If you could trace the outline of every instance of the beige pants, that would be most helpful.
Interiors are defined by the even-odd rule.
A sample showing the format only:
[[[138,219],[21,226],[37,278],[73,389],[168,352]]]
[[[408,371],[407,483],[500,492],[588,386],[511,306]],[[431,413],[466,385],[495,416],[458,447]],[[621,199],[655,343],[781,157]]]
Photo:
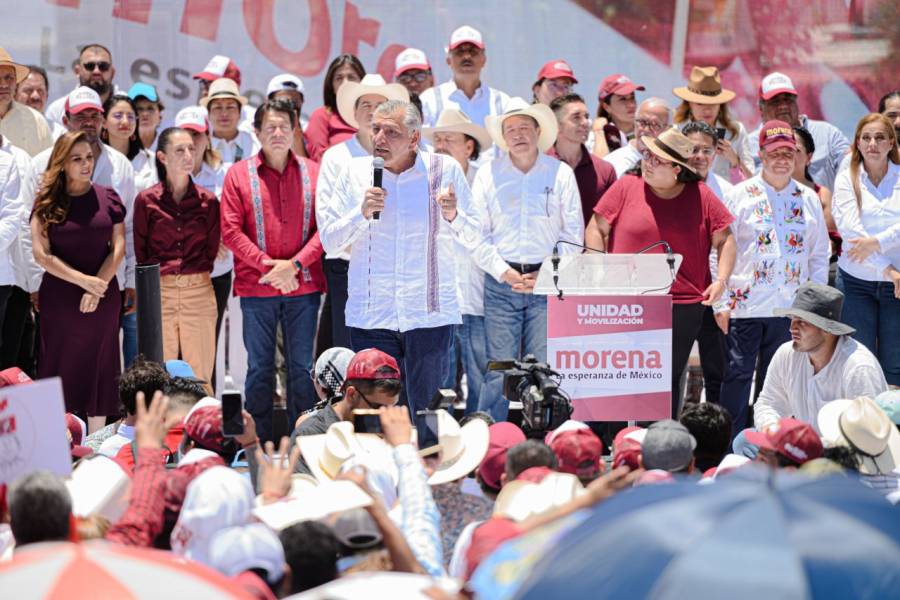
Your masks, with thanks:
[[[210,383],[216,355],[215,328],[217,314],[215,297],[209,274],[192,274],[190,275],[169,275],[161,277],[161,299],[164,359],[168,360],[181,358],[189,364],[198,378]],[[212,388],[207,384],[208,393]]]

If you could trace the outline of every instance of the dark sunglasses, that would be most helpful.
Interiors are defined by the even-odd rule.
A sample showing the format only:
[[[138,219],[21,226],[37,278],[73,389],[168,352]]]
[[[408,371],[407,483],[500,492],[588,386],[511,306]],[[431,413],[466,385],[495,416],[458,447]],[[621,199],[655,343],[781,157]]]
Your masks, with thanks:
[[[107,72],[111,67],[111,63],[103,61],[105,62],[87,62],[82,64],[82,67],[88,71],[88,72],[92,72],[96,69],[98,69],[102,72]]]

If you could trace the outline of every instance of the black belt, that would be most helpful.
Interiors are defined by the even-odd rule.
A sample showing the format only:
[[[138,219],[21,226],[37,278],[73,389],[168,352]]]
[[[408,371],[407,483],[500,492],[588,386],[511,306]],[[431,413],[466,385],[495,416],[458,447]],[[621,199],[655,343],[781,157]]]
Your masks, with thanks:
[[[524,264],[512,262],[508,262],[509,266],[521,274],[526,274],[539,271],[541,267],[541,263],[531,264]]]

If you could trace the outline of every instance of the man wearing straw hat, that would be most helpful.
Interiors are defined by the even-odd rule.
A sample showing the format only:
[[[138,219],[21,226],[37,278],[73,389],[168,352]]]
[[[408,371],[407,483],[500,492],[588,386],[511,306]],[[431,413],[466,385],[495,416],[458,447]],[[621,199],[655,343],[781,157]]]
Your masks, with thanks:
[[[17,85],[24,81],[29,75],[28,67],[15,62],[5,49],[0,48],[0,136],[9,140],[11,144],[23,149],[32,157],[52,145],[52,138],[47,122],[42,115],[33,109],[14,100]]]
[[[474,261],[469,250],[463,244],[456,242],[457,281],[462,322],[458,332],[464,371],[467,377],[466,413],[477,410],[486,372],[487,362],[483,299],[485,273]],[[423,129],[423,137],[433,144],[435,152],[454,157],[461,166],[468,182],[472,184],[478,169],[473,163],[478,159],[481,152],[491,147],[492,143],[491,137],[485,129],[473,123],[464,112],[456,109],[446,109],[441,114],[435,127]]]
[[[543,103],[530,105],[520,98],[512,98],[504,115],[487,118],[488,130],[495,144],[506,153],[483,167],[476,176],[473,186],[473,196],[483,221],[484,239],[475,255],[476,262],[491,276],[485,278],[484,305],[488,360],[500,360],[531,353],[540,361],[546,361],[547,307],[546,297],[532,295],[538,270],[560,241],[583,244],[584,224],[576,179],[571,167],[545,154],[556,140],[558,128],[553,111]],[[502,397],[502,372],[488,373],[479,409],[490,413],[496,421],[506,420],[509,400]],[[578,253],[579,249],[569,244],[559,244],[560,254]]]

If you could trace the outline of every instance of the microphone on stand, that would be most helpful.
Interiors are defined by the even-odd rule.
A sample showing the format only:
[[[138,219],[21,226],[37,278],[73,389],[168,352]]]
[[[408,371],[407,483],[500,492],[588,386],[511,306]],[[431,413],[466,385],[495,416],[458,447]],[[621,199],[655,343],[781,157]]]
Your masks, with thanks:
[[[606,254],[604,250],[597,249],[584,245],[571,242],[564,240],[558,240],[554,246],[551,261],[553,268],[553,282],[558,294],[558,299],[563,300],[563,291],[558,286],[558,269],[560,258],[558,251],[558,244],[565,244],[579,248],[583,250],[589,250],[594,252]]]
[[[375,157],[373,160],[373,187],[382,188],[384,161],[383,157]],[[373,220],[380,220],[381,211],[375,211],[372,216]]]

